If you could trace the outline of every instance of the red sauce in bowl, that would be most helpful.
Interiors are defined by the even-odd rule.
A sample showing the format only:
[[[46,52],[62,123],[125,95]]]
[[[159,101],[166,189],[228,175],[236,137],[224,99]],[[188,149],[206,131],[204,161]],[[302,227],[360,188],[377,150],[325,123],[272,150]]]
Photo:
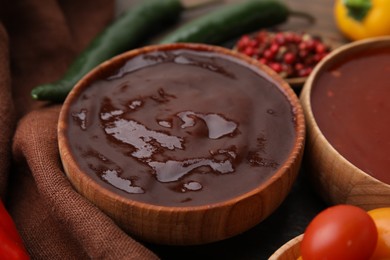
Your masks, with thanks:
[[[390,184],[390,48],[381,47],[376,49],[368,49],[352,55],[341,62],[331,66],[318,77],[313,85],[311,96],[311,104],[314,116],[321,131],[335,149],[349,161],[363,171],[384,182]]]

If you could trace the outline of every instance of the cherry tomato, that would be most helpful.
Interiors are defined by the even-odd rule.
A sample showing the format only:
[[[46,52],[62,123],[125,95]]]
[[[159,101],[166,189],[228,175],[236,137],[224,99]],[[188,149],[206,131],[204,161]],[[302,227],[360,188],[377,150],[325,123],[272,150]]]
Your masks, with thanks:
[[[371,260],[390,259],[390,208],[389,207],[385,208],[378,208],[367,212],[373,219],[376,225],[378,232],[378,240],[377,245]]]
[[[301,255],[304,260],[319,260],[323,259],[342,260],[368,260],[373,253],[377,242],[378,234],[374,221],[366,211],[358,207],[350,205],[338,205],[326,209],[318,214],[309,224],[305,231],[301,245]]]

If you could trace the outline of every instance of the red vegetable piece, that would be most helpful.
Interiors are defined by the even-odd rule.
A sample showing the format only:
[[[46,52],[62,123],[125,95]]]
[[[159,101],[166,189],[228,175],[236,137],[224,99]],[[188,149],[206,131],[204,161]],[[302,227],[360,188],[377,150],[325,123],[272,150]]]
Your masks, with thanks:
[[[301,255],[304,260],[318,260],[322,259],[343,260],[368,260],[374,252],[378,237],[378,233],[374,222],[367,212],[362,209],[355,206],[347,205],[338,205],[326,209],[318,214],[310,223],[305,231],[301,245]]]
[[[30,259],[28,254],[23,245],[23,242],[16,228],[15,224],[13,220],[6,209],[3,203],[0,200],[0,255],[2,260],[25,260]]]

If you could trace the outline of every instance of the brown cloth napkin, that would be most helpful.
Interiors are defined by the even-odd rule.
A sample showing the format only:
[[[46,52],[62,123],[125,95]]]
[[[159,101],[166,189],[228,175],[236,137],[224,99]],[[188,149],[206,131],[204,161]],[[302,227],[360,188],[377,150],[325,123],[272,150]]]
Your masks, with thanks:
[[[17,226],[32,259],[157,259],[156,255],[134,240],[124,232],[107,216],[77,193],[71,186],[62,170],[58,152],[56,126],[61,105],[53,105],[32,100],[30,96],[31,89],[38,84],[54,80],[60,77],[77,53],[113,18],[115,1],[110,0],[0,0],[0,169],[0,193]]]

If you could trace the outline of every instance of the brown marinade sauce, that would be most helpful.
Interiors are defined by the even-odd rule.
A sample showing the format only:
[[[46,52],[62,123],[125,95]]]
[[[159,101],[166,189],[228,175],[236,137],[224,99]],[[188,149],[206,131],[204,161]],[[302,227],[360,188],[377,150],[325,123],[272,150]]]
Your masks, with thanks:
[[[291,151],[295,137],[295,117],[290,104],[283,92],[254,67],[250,67],[229,56],[201,51],[181,50],[155,51],[137,56],[130,60],[119,70],[106,78],[92,82],[71,105],[69,123],[67,134],[72,152],[80,168],[102,186],[120,195],[137,201],[166,206],[195,206],[220,202],[249,191],[267,180],[283,163]]]

